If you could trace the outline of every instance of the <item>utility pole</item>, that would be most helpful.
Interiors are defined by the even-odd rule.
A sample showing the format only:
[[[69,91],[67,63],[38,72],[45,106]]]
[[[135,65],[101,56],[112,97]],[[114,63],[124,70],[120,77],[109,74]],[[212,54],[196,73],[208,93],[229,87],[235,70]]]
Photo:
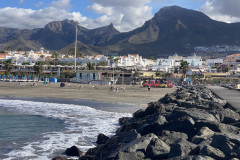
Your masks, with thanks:
[[[75,24],[76,22],[76,33],[75,37],[76,35],[75,40],[75,61],[74,65],[75,73],[77,69],[76,68],[76,59],[77,45],[77,30],[78,22],[76,20]]]

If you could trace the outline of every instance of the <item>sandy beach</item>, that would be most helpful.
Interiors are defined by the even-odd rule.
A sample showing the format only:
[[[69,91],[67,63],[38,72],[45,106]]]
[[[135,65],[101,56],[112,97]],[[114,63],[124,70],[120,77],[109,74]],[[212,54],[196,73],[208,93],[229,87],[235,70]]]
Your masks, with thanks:
[[[0,82],[0,98],[37,98],[57,100],[67,101],[71,100],[75,101],[80,100],[84,100],[100,102],[125,105],[130,105],[142,107],[146,107],[149,102],[153,102],[158,100],[166,94],[172,92],[176,90],[175,88],[151,88],[150,92],[146,88],[137,85],[133,86],[118,86],[119,89],[118,92],[114,91],[110,91],[110,86],[98,86],[87,84],[67,83],[65,87],[60,87],[60,83],[53,84],[53,83],[48,84],[45,86],[41,83],[37,83],[37,86],[32,86],[34,82],[28,82],[24,85],[20,84],[17,82]],[[125,87],[125,92],[123,88],[123,87]]]

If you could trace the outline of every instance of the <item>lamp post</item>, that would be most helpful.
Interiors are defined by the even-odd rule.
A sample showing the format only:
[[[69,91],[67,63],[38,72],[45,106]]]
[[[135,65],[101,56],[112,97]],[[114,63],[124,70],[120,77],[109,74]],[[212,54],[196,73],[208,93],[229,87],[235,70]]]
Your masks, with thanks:
[[[76,29],[75,42],[75,58],[74,65],[75,73],[77,69],[76,68],[76,59],[77,45],[77,28],[78,22],[77,21],[75,22],[76,26],[75,31]]]

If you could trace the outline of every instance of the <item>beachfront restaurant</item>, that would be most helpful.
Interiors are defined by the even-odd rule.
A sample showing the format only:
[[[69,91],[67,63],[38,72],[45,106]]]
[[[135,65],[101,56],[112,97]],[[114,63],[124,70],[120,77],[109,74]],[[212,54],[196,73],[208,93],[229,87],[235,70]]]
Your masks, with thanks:
[[[115,71],[99,70],[80,70],[76,71],[76,77],[69,80],[72,82],[81,83],[90,84],[88,83],[95,84],[102,84],[107,85],[112,84],[116,84],[120,72],[119,71]]]

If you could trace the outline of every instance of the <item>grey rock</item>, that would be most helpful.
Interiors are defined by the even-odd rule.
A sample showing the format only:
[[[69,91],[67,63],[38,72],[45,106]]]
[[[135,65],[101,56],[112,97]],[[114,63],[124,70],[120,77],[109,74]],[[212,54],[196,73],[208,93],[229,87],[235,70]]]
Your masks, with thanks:
[[[225,108],[223,113],[224,119],[224,123],[232,123],[236,122],[240,120],[240,115],[236,112],[232,110],[227,108],[226,110]]]
[[[165,104],[171,103],[175,103],[176,102],[176,98],[171,94],[166,94],[163,98],[158,101]]]
[[[121,147],[127,143],[128,143],[136,139],[141,137],[142,136],[135,131],[137,130],[131,130],[126,132],[120,133],[112,137],[97,151],[96,156],[96,157],[100,158],[101,157],[107,157],[114,152],[118,151]]]
[[[81,151],[80,151],[78,147],[74,146],[71,147],[66,149],[65,154],[68,156],[76,156],[81,157],[84,153]]]
[[[196,144],[198,144],[207,139],[211,137],[216,133],[214,132],[207,127],[202,127],[204,128],[201,128],[199,132],[196,134],[198,135],[196,135],[192,138],[192,142]]]
[[[152,139],[152,140],[147,149],[146,156],[152,159],[166,159],[170,150],[170,146],[166,144],[166,143],[159,139]]]
[[[131,153],[127,152],[122,152],[120,151],[117,155],[116,160],[142,160],[145,156],[143,152],[138,151],[134,152],[129,152]]]
[[[167,112],[172,112],[175,107],[176,107],[178,106],[174,103],[171,103],[163,105],[165,106],[166,113]]]
[[[165,112],[165,108],[164,105],[159,102],[152,102],[148,104],[149,106],[144,110],[139,110],[133,114],[133,117],[136,118],[143,118],[147,116],[151,115],[157,112],[159,113],[163,113]]]
[[[192,138],[196,133],[196,131],[194,125],[195,124],[194,120],[190,117],[186,116],[187,117],[182,117],[175,119],[170,122],[166,123],[162,126],[161,126],[155,130],[157,131],[153,132],[157,135],[160,135],[161,133],[161,131],[166,130],[178,132],[181,132],[187,134],[188,138]]]
[[[239,128],[234,126],[222,123],[219,123],[211,121],[198,120],[197,122],[196,120],[195,126],[197,130],[199,130],[203,127],[207,127],[213,131],[215,132],[226,133],[233,133],[238,134],[239,132]]]
[[[220,150],[216,148],[210,146],[210,145],[206,145],[200,150],[200,154],[202,155],[211,157],[215,159],[222,160],[226,159],[226,155]]]
[[[192,143],[187,141],[188,140],[183,139],[179,139],[179,140],[175,142],[175,143],[171,145],[170,154],[169,152],[168,158],[171,158],[179,156],[185,156],[189,155],[189,153],[193,151],[193,150],[198,146]]]
[[[210,145],[221,150],[222,151],[227,154],[227,156],[234,158],[236,158],[234,157],[240,158],[240,154],[239,150],[240,144],[240,139],[239,135],[231,134],[232,133],[228,133],[226,134],[221,134],[215,135],[212,137],[212,141]]]
[[[100,144],[105,144],[109,138],[109,137],[101,133],[100,133],[97,138],[96,144],[97,142],[98,146]]]
[[[130,121],[131,117],[123,117],[119,119],[119,123],[120,125],[124,125],[127,124],[127,123],[129,119]]]
[[[189,116],[195,120],[204,120],[218,122],[218,120],[211,114],[205,110],[201,109],[193,108],[188,109],[182,108],[175,108],[172,113],[173,115],[174,113],[175,117],[188,116]]]
[[[57,157],[51,159],[54,160],[67,160],[67,158],[65,157],[61,157],[57,156]]]
[[[163,130],[160,136],[161,137],[161,141],[162,139],[166,144],[170,145],[174,143],[179,139],[182,138],[187,140],[188,138],[187,134],[179,132],[171,131]]]
[[[151,133],[151,134],[146,135],[132,141],[128,143],[121,148],[121,151],[132,152],[137,152],[135,151],[140,150],[146,152],[146,150],[148,146],[152,139],[158,139],[158,137],[154,134]]]
[[[216,160],[212,158],[207,156],[199,155],[194,155],[192,156],[183,156],[185,157],[181,156],[176,157],[172,158],[167,159],[169,160]]]

